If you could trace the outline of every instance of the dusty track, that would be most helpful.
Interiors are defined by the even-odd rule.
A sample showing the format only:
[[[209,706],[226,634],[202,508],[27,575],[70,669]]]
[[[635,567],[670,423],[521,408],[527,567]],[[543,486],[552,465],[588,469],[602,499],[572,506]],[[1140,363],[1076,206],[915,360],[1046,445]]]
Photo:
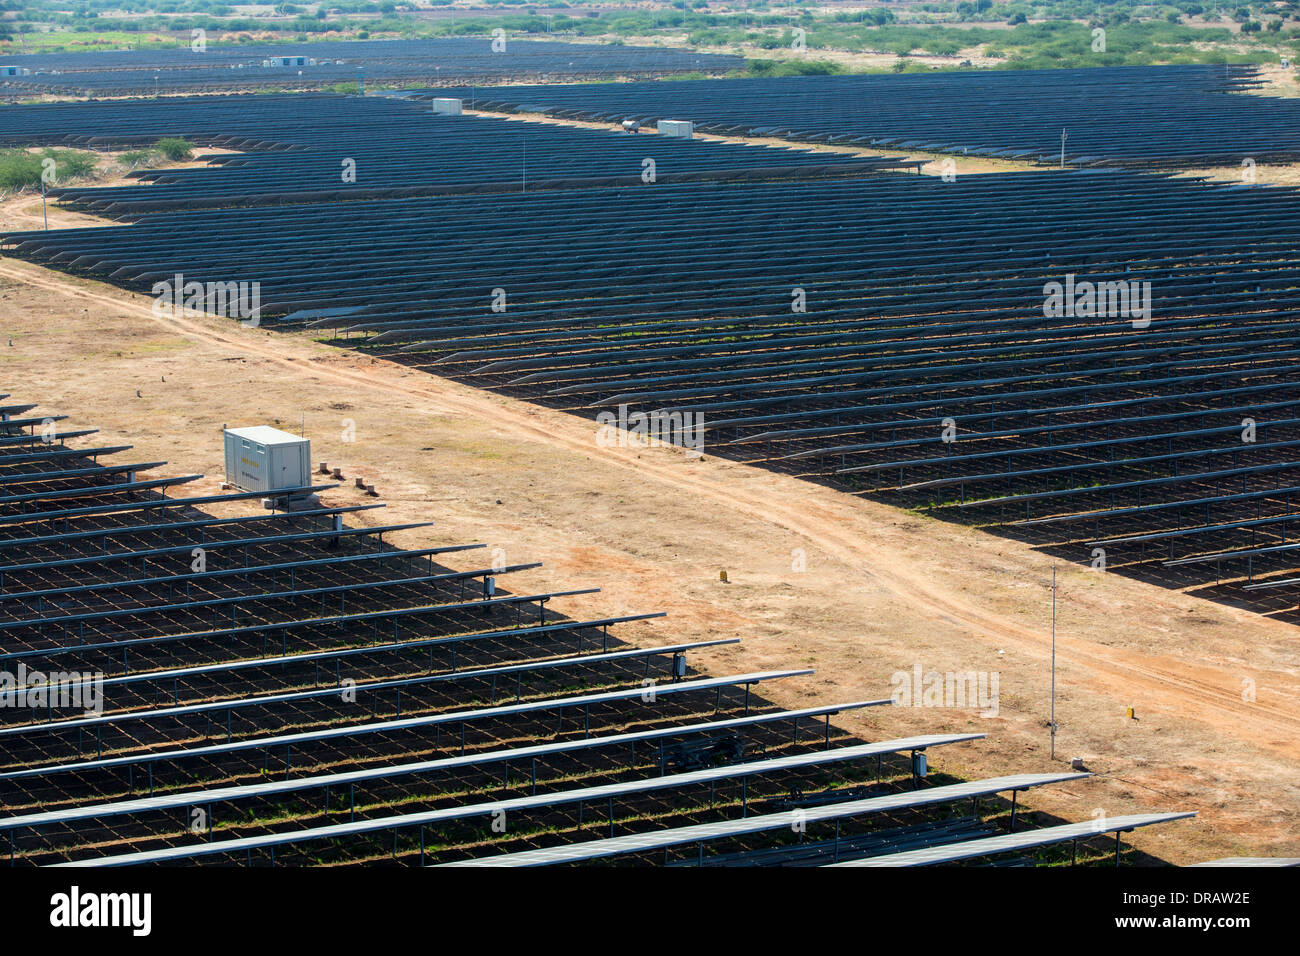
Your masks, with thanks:
[[[984,610],[919,565],[881,543],[874,532],[872,517],[885,518],[888,509],[808,483],[729,463],[705,470],[684,470],[673,452],[640,457],[635,449],[596,447],[591,425],[577,417],[491,395],[420,373],[415,377],[399,366],[381,361],[365,372],[322,364],[321,346],[299,337],[246,329],[222,319],[156,317],[150,307],[118,291],[53,274],[35,265],[10,261],[0,263],[0,275],[80,301],[131,309],[175,333],[221,346],[295,372],[308,373],[378,395],[418,399],[441,411],[472,417],[510,435],[591,455],[637,475],[637,479],[758,521],[774,524],[837,556],[933,622],[956,623],[966,634],[1001,648],[1013,647],[1030,656],[1044,655],[1047,635],[1005,616]],[[1093,684],[1122,682],[1132,696],[1159,703],[1186,717],[1227,728],[1239,739],[1263,745],[1294,759],[1300,756],[1300,714],[1280,707],[1243,701],[1237,687],[1238,673],[1058,636],[1059,653],[1093,671]],[[1275,628],[1279,638],[1294,637],[1293,627],[1236,611],[1254,626]],[[31,219],[30,204],[10,212]]]

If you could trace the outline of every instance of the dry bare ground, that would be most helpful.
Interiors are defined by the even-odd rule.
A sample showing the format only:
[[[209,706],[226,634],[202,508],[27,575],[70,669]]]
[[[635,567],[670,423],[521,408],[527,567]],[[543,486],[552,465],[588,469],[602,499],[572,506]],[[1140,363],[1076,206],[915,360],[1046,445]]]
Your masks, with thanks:
[[[772,147],[825,154],[870,157],[886,157],[900,161],[924,163],[919,168],[921,175],[958,177],[991,173],[1040,171],[1053,168],[1049,165],[972,156],[953,156],[932,152],[795,142],[774,137],[719,135],[695,131],[694,139]],[[608,131],[621,128],[609,123],[556,118],[541,113],[519,112],[506,114],[466,108],[463,114],[515,121],[575,127]],[[636,135],[659,135],[650,129],[642,129]]]
[[[604,586],[604,593],[557,602],[556,610],[572,614],[668,610],[669,619],[625,628],[620,634],[637,643],[739,635],[744,643],[694,659],[714,674],[772,667],[816,667],[815,677],[767,685],[766,697],[786,706],[886,697],[896,671],[998,671],[1000,713],[986,719],[970,708],[879,708],[844,716],[842,725],[871,739],[920,732],[983,730],[989,739],[932,754],[935,768],[969,777],[1057,769],[1072,756],[1083,756],[1095,780],[1030,793],[1030,807],[1071,819],[1155,809],[1198,809],[1198,819],[1131,834],[1137,847],[1176,864],[1229,855],[1299,855],[1300,672],[1296,630],[1289,625],[1135,581],[1061,565],[1058,634],[1057,760],[1048,757],[1050,559],[1016,543],[712,456],[693,462],[672,448],[600,448],[594,423],[291,335],[244,327],[225,318],[156,318],[147,298],[7,259],[0,260],[0,302],[8,327],[0,341],[1,389],[101,428],[103,443],[133,442],[144,459],[170,458],[169,474],[207,472],[196,493],[215,491],[222,474],[220,427],[261,423],[306,428],[316,458],[343,467],[347,486],[325,493],[326,502],[365,502],[350,480],[357,475],[376,485],[388,507],[358,520],[379,523],[433,519],[437,529],[397,537],[401,545],[474,540],[505,549],[507,561],[545,560],[511,589]],[[0,228],[40,228],[40,199],[26,196],[0,204]],[[91,218],[53,209],[51,228],[91,223]],[[456,567],[483,566],[482,552],[468,552]],[[1242,700],[1244,680],[1255,682],[1256,701]],[[351,423],[357,440],[342,440]]]
[[[1300,164],[1248,164],[1244,162],[1237,165],[1199,168],[1185,171],[1176,175],[1193,178],[1202,178],[1236,184],[1273,185],[1300,186]]]

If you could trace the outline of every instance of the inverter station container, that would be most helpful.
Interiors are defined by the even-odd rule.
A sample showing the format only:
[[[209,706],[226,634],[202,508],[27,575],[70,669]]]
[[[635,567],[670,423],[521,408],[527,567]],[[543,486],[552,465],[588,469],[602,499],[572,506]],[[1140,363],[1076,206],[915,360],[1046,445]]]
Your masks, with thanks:
[[[463,102],[461,99],[453,98],[435,98],[432,100],[433,112],[440,115],[461,115]]]
[[[657,120],[657,130],[659,134],[676,138],[691,139],[693,135],[693,122],[676,120]]]
[[[310,454],[310,440],[268,426],[254,426],[245,428],[225,429],[224,436],[226,482],[246,491],[270,493],[287,489],[307,487],[311,485]]]

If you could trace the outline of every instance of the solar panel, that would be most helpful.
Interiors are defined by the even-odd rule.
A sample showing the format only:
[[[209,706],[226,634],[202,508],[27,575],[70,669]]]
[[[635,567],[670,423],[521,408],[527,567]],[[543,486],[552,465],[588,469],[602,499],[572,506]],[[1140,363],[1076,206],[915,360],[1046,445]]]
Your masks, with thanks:
[[[503,762],[533,760],[540,757],[613,747],[641,742],[743,728],[783,721],[824,718],[846,711],[887,704],[887,700],[853,702],[774,712],[682,725],[668,725],[640,731],[566,740],[498,750],[480,751],[459,756],[345,772],[292,778],[280,781],[170,793],[118,802],[84,804],[70,808],[0,818],[0,830],[30,829],[52,824],[67,824],[75,821],[197,805],[209,805],[309,789],[340,788],[358,783],[438,770]]]
[[[1295,867],[1300,866],[1300,858],[1272,857],[1259,857],[1255,858],[1241,857],[1229,857],[1189,865],[1200,867],[1256,867],[1260,868],[1279,867]]]
[[[994,794],[1006,790],[1017,790],[1088,777],[1087,773],[1024,774],[830,804],[736,820],[634,834],[602,840],[478,858],[448,863],[442,866],[497,866],[526,867],[581,862],[733,837],[770,830],[789,828],[796,822],[801,826],[878,812],[921,807],[926,805]]]
[[[706,647],[739,643],[739,639],[721,639],[581,655],[484,668],[459,670],[431,675],[388,680],[355,682],[347,686],[357,693],[372,693],[383,690],[457,680],[469,681],[478,678],[493,678],[539,672],[567,666],[588,665],[650,656],[679,654]],[[0,737],[38,733],[49,734],[72,729],[83,729],[134,721],[163,720],[212,711],[230,711],[278,703],[339,695],[339,687],[334,687],[270,695],[254,696],[195,704],[115,712],[93,717],[75,718],[0,727]],[[166,679],[154,676],[153,680]]]
[[[1259,81],[1253,69],[1215,65],[1187,66],[1116,66],[1078,69],[950,71],[936,74],[807,76],[740,80],[703,80],[666,87],[652,82],[498,87],[490,92],[494,101],[520,106],[540,99],[576,118],[634,114],[649,122],[670,116],[750,135],[773,135],[813,142],[846,138],[888,148],[934,151],[1055,163],[1061,155],[1060,129],[1070,129],[1066,164],[1143,164],[1150,167],[1237,165],[1241,156],[1290,156],[1298,146],[1288,126],[1295,108],[1277,98],[1240,95]],[[1107,124],[1079,124],[1077,111],[1080,101],[1107,103]],[[1161,122],[1153,126],[1150,116],[1159,114]]]
[[[578,802],[600,802],[635,793],[741,778],[747,776],[860,759],[869,756],[918,749],[983,738],[982,734],[925,735],[744,763],[554,793],[500,800],[411,814],[378,818],[305,830],[130,854],[87,859],[63,865],[111,866],[157,863],[208,855],[245,853],[279,845],[351,836],[400,828],[418,827],[473,816],[485,816]]]
[[[899,867],[932,865],[957,862],[977,857],[1031,849],[1056,843],[1085,839],[1108,833],[1118,834],[1137,828],[1196,816],[1196,812],[1174,812],[1170,813],[1153,813],[1101,818],[1088,822],[1049,827],[966,842],[831,864],[835,866],[856,866],[865,867],[882,866]]]
[[[567,697],[547,698],[522,703],[461,710],[424,716],[363,723],[354,723],[308,732],[260,736],[223,743],[180,749],[146,751],[125,756],[46,765],[27,766],[21,769],[0,771],[0,780],[15,780],[33,777],[46,778],[53,774],[99,770],[231,753],[253,749],[285,749],[286,755],[292,748],[336,738],[388,733],[445,724],[460,724],[544,710],[584,709],[597,704],[650,698],[650,692],[644,686],[630,689]],[[697,691],[749,685],[788,677],[812,674],[811,669],[755,672],[661,684],[653,689],[653,698],[658,698]]]
[[[359,69],[372,84],[403,84],[455,81],[491,83],[510,78],[592,79],[601,77],[656,76],[687,72],[719,73],[744,67],[743,57],[653,46],[597,45],[511,37],[509,57],[497,56],[488,37],[442,37],[438,38],[223,44],[213,42],[200,52],[186,46],[105,51],[76,51],[18,54],[8,59],[21,72],[5,77],[8,88],[32,92],[106,96],[153,95],[203,91],[322,88],[357,82]]]

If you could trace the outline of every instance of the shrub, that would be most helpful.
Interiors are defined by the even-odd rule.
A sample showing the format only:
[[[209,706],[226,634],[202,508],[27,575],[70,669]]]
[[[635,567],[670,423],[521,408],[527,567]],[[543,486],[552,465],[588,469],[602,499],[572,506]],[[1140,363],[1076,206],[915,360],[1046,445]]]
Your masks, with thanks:
[[[7,189],[39,188],[47,160],[53,160],[55,181],[59,183],[93,174],[96,164],[95,157],[91,154],[79,151],[46,149],[39,154],[20,149],[0,150],[0,188]]]
[[[164,155],[168,160],[177,161],[188,159],[193,155],[193,146],[184,139],[176,138],[164,138],[156,144],[155,149]]]
[[[44,149],[41,155],[42,159],[53,159],[55,163],[55,172],[58,180],[61,181],[88,176],[94,172],[96,165],[96,159],[92,154],[70,150],[64,150]]]
[[[20,189],[39,185],[41,174],[40,157],[19,148],[0,152],[0,188],[9,189]]]

